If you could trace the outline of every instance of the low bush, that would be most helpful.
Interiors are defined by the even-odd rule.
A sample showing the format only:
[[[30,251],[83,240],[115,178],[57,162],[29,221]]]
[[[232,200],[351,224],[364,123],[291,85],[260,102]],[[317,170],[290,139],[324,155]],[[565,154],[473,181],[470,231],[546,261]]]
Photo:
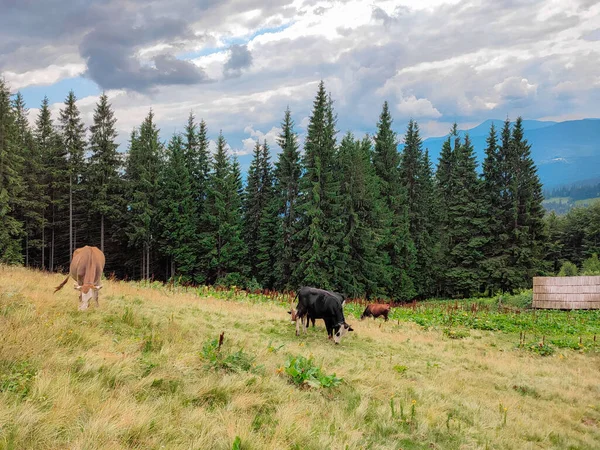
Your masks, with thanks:
[[[341,378],[337,377],[335,373],[332,375],[327,375],[323,373],[320,367],[314,365],[312,357],[308,359],[302,356],[289,356],[283,367],[279,369],[280,373],[285,372],[293,383],[301,387],[324,388],[329,388],[337,386],[343,381]]]

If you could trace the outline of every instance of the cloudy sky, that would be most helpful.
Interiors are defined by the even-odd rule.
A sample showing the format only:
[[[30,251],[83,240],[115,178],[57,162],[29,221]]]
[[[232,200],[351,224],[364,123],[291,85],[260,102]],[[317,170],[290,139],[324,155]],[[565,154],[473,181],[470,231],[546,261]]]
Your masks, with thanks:
[[[340,131],[372,132],[384,99],[391,103],[397,131],[401,132],[410,117],[417,119],[425,136],[444,135],[454,120],[465,130],[489,118],[515,118],[561,120],[600,116],[600,2],[596,0],[349,0],[329,1],[307,0],[44,0],[0,0],[0,70],[14,91],[21,90],[34,118],[44,94],[56,112],[70,89],[74,90],[88,126],[99,94],[106,90],[116,111],[121,143],[153,107],[163,140],[182,129],[190,110],[207,121],[211,138],[221,130],[246,167],[254,138],[266,139],[273,144],[287,104],[291,108],[298,132],[303,134],[319,79],[333,93]]]

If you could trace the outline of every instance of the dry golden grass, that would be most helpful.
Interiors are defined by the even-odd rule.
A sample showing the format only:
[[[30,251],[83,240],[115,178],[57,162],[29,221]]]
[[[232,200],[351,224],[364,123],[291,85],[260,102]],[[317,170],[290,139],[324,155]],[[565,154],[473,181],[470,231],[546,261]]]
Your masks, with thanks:
[[[62,276],[4,267],[0,269],[0,391],[0,449],[118,449],[122,448],[229,449],[238,435],[243,449],[540,449],[600,449],[600,355],[567,351],[545,358],[514,349],[515,338],[501,333],[473,331],[467,339],[450,340],[439,331],[425,331],[415,324],[348,320],[356,330],[337,347],[327,340],[323,325],[298,338],[282,305],[256,304],[220,300],[120,282],[105,282],[100,297],[100,309],[77,311],[77,294],[69,288],[52,295]],[[289,355],[313,356],[327,374],[334,372],[345,380],[341,386],[330,390],[300,390],[277,371]],[[216,337],[225,330],[224,350],[243,349],[265,367],[262,372],[227,373],[207,369],[199,356],[205,342]],[[29,387],[28,393],[19,392],[19,386]]]

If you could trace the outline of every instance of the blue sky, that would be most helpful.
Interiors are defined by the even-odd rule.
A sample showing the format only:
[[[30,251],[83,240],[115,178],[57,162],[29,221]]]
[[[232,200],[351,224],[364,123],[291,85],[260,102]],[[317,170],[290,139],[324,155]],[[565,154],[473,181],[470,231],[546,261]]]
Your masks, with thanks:
[[[190,110],[206,120],[213,139],[221,129],[245,168],[255,139],[267,140],[276,154],[276,138],[285,107],[290,106],[298,133],[303,136],[318,82],[323,79],[335,102],[339,131],[373,132],[383,101],[388,100],[400,135],[410,117],[417,120],[424,136],[443,136],[455,120],[465,130],[487,119],[522,116],[529,119],[558,121],[599,116],[600,86],[600,3],[592,0],[514,0],[510,2],[458,0],[373,0],[294,0],[275,2],[252,0],[175,0],[168,2],[140,0],[66,3],[50,0],[38,5],[35,16],[21,2],[4,5],[0,25],[0,71],[13,90],[21,90],[34,118],[43,95],[47,95],[56,115],[69,90],[73,89],[79,100],[78,104],[88,125],[99,93],[106,91],[115,109],[121,143],[152,107],[163,139],[183,128]]]

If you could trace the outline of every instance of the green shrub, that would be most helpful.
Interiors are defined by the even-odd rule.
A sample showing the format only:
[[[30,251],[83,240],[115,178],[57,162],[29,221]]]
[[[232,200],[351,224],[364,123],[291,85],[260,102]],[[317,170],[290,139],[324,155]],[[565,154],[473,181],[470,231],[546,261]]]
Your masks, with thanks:
[[[541,356],[549,356],[554,354],[555,350],[553,346],[544,342],[534,342],[524,346],[529,352],[535,353]]]
[[[444,335],[451,339],[462,339],[470,336],[470,334],[468,330],[446,328],[445,330],[444,328]]]
[[[562,277],[571,276],[577,276],[578,272],[577,266],[569,261],[565,261],[562,265],[560,270],[558,274],[558,276]]]
[[[588,276],[600,275],[600,261],[597,253],[593,253],[591,257],[582,262],[582,267],[581,274]]]
[[[284,371],[289,377],[294,384],[303,387],[308,387],[319,388],[323,387],[328,388],[338,386],[343,380],[335,375],[326,375],[322,372],[321,367],[314,366],[312,357],[308,359],[302,356],[289,356],[283,367],[279,369],[279,372]]]
[[[255,357],[246,353],[241,349],[231,353],[225,350],[222,346],[220,348],[218,339],[204,342],[200,357],[205,363],[206,368],[214,370],[223,370],[229,372],[251,372],[256,373],[261,371],[264,367],[255,365]]]
[[[0,362],[0,392],[11,392],[21,397],[25,397],[29,392],[32,380],[37,373],[37,371],[27,360],[22,362],[14,363],[4,363]]]

